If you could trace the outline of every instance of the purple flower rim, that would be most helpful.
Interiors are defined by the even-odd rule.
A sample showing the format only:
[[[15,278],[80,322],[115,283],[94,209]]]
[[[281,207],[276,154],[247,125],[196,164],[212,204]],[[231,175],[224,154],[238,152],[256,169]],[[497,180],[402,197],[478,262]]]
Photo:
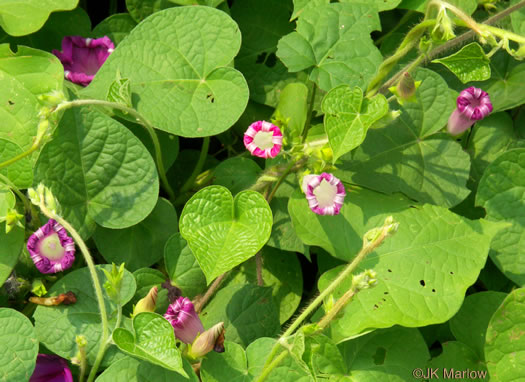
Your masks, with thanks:
[[[340,180],[331,174],[327,173],[323,173],[320,175],[314,176],[307,182],[305,192],[309,207],[314,213],[321,215],[335,215],[339,214],[345,198],[346,194],[344,186]],[[321,207],[318,199],[314,192],[316,188],[320,186],[323,180],[324,180],[334,187],[336,192],[331,205]]]

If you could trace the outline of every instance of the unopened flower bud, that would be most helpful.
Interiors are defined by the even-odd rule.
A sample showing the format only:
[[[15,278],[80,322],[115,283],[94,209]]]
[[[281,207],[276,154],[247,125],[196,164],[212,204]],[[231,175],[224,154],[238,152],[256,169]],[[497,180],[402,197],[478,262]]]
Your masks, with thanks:
[[[46,105],[53,106],[57,105],[66,100],[65,96],[63,92],[58,90],[54,90],[52,91],[38,96],[39,101]]]
[[[366,289],[373,286],[377,283],[377,273],[373,270],[366,270],[357,275],[353,276],[352,281],[352,287],[358,290],[361,290]]]
[[[36,279],[34,279],[31,286],[31,292],[37,296],[40,297],[45,296],[43,295],[47,294],[47,290],[44,284],[43,283],[42,279],[38,278]]]
[[[28,196],[32,204],[37,205],[39,205],[41,201],[38,193],[35,189],[31,188],[30,187],[27,191]]]
[[[21,221],[24,217],[24,215],[18,213],[18,211],[14,209],[9,208],[5,217],[6,227],[6,233],[9,233],[14,227],[15,226],[19,226],[20,228],[24,228],[23,223],[22,225]]]
[[[139,313],[144,312],[154,312],[156,307],[156,302],[157,298],[158,288],[155,286],[150,289],[150,290],[146,296],[138,301],[133,310],[132,317]]]
[[[223,341],[224,343],[224,323],[220,322],[204,332],[205,333],[200,334],[189,348],[188,352],[188,356],[193,359],[197,359],[202,357],[214,349],[217,352],[223,352],[224,350]]]
[[[44,199],[45,205],[49,210],[55,214],[57,213],[58,205],[58,204],[54,196],[51,191],[48,187],[45,187],[44,194]]]

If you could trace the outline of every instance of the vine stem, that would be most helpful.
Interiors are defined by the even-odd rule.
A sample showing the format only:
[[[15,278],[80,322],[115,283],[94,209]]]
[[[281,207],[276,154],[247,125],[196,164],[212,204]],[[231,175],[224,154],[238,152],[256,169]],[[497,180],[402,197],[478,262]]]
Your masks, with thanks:
[[[40,225],[40,221],[38,216],[35,212],[31,203],[26,197],[10,179],[0,173],[0,180],[3,182],[17,195],[24,205],[24,209],[31,214],[32,219],[34,219],[37,223],[37,225]]]
[[[313,111],[315,101],[315,97],[317,89],[317,86],[315,82],[312,82],[312,87],[310,93],[309,104],[308,102],[307,118],[305,122],[305,125],[303,129],[302,136],[302,143],[303,141],[303,144],[307,137],[308,131],[310,127]]]
[[[114,102],[92,99],[78,99],[80,100],[67,101],[62,103],[57,106],[54,112],[74,107],[93,105],[103,106],[113,108],[125,112],[131,116],[146,129],[149,134],[154,146],[156,163],[161,182],[169,197],[170,201],[175,202],[175,194],[167,179],[162,158],[160,143],[153,127],[150,122],[134,109],[118,103]]]
[[[41,134],[28,150],[16,156],[5,161],[0,163],[0,169],[1,169],[10,165],[30,155],[39,148],[40,145],[45,134]]]
[[[102,289],[96,269],[88,248],[83,240],[76,230],[64,219],[47,208],[42,200],[39,206],[44,215],[55,220],[66,229],[73,238],[75,242],[79,247],[89,270],[93,283],[101,318],[102,332],[99,349],[94,363],[90,371],[87,382],[92,382],[103,358],[107,345],[107,340],[109,336],[108,320]]]
[[[198,300],[195,304],[195,310],[197,314],[201,312],[203,308],[219,287],[221,283],[228,273],[226,272],[216,278],[208,289],[203,297]]]
[[[327,288],[320,293],[294,321],[286,331],[281,335],[279,339],[273,347],[267,359],[263,368],[263,372],[256,380],[256,382],[263,382],[272,370],[278,364],[277,360],[281,355],[273,360],[278,351],[280,346],[302,323],[305,319],[313,313],[324,300],[329,295],[339,286],[339,284],[349,276],[365,258],[365,257],[379,246],[389,234],[387,229],[383,229],[378,237],[372,242],[364,246],[356,256],[351,263],[346,266],[344,270],[339,273],[335,280],[331,282]],[[286,350],[284,353],[287,354]]]
[[[175,202],[176,205],[180,204],[185,199],[184,194],[190,190],[193,186],[196,178],[201,172],[203,167],[209,150],[210,138],[208,137],[204,137],[199,157],[197,163],[194,168],[192,173],[184,184],[181,189],[179,198]]]
[[[469,40],[475,37],[475,33],[473,30],[469,30],[461,35],[433,49],[429,52],[421,55],[414,61],[403,68],[382,85],[378,92],[384,93],[395,83],[404,72],[412,70],[419,66],[423,61],[428,62],[454,47],[460,45]],[[489,18],[482,23],[481,26],[494,24],[514,12],[524,7],[525,7],[525,0],[522,1],[508,8]]]

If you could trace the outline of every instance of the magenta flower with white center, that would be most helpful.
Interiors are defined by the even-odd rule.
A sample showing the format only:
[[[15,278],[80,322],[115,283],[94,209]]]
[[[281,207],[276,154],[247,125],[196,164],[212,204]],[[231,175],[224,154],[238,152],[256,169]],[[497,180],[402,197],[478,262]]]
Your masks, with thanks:
[[[62,52],[53,49],[53,54],[58,57],[65,69],[65,78],[79,85],[86,86],[90,83],[99,69],[113,51],[115,47],[112,41],[106,36],[97,39],[85,38],[78,36],[65,36],[62,41]]]
[[[283,137],[280,128],[267,121],[258,121],[251,124],[245,133],[243,139],[245,147],[249,150],[252,155],[263,158],[273,158],[278,155],[281,149]]]
[[[73,382],[72,374],[65,359],[55,355],[42,354],[38,354],[36,362],[36,366],[32,375],[29,380],[29,382]]]
[[[204,328],[197,314],[191,301],[185,297],[180,297],[172,304],[170,304],[164,316],[171,324],[173,326],[176,337],[183,342],[189,344],[193,343],[197,335],[204,332]]]
[[[36,267],[41,273],[46,274],[55,273],[66,270],[71,267],[75,259],[75,244],[72,238],[69,237],[65,229],[52,218],[46,224],[38,229],[34,234],[29,237],[27,244],[27,248]]]
[[[315,213],[319,215],[338,215],[343,204],[346,193],[344,186],[340,180],[331,174],[327,173],[323,173],[320,175],[306,175],[303,180],[303,187],[310,209]]]
[[[452,135],[457,135],[463,132],[473,125],[476,122],[486,117],[493,109],[488,93],[478,88],[470,87],[461,92],[457,98],[456,102],[457,106],[449,118],[448,125],[448,132]]]

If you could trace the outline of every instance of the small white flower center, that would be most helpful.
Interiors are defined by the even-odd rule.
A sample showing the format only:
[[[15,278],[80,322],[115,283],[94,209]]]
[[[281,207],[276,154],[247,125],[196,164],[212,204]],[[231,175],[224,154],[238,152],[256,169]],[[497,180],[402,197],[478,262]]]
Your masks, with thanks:
[[[63,256],[65,251],[61,244],[57,233],[54,233],[46,237],[41,240],[40,247],[39,249],[41,254],[51,260],[60,260]]]
[[[319,186],[314,189],[313,192],[317,199],[320,208],[329,207],[333,205],[335,197],[337,193],[337,187],[331,184],[327,181],[324,178],[319,185]]]
[[[272,148],[274,145],[272,141],[273,134],[274,133],[270,131],[268,132],[259,131],[255,136],[253,142],[254,142],[256,146],[263,150]]]

